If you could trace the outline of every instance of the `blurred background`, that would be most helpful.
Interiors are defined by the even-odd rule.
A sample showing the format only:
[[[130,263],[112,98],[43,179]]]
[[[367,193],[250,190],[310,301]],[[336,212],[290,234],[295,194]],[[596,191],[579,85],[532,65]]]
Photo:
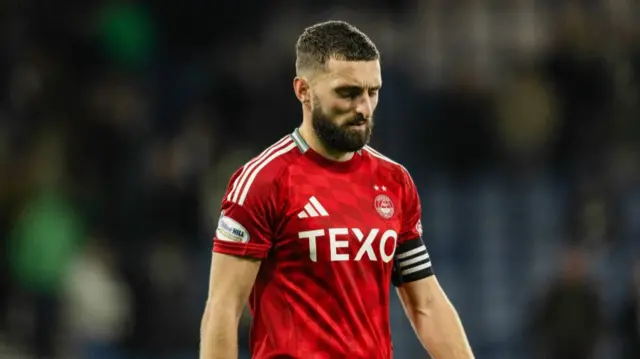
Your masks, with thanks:
[[[440,280],[461,315],[478,359],[564,358],[640,358],[640,114],[640,5],[632,0],[474,0],[208,1],[184,0],[180,2],[4,0],[0,4],[0,358],[196,359],[200,321],[206,295],[211,242],[222,193],[233,170],[301,123],[300,107],[292,92],[295,40],[306,26],[329,19],[349,20],[370,36],[382,51],[384,87],[378,109],[373,146],[408,167],[423,199],[423,230]],[[397,359],[425,357],[394,295],[391,317]],[[241,327],[242,358],[247,358],[248,320]]]

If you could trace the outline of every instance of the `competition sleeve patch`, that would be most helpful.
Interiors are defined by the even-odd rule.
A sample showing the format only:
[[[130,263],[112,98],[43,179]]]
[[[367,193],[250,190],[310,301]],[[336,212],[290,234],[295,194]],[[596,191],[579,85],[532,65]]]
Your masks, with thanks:
[[[424,278],[428,277],[434,274],[431,261],[426,247],[420,237],[412,240],[408,240],[399,245],[396,251],[395,258],[392,280],[394,285],[397,286]]]
[[[220,217],[216,231],[216,238],[224,241],[244,243],[249,243],[250,235],[246,228],[237,221],[227,216],[225,216],[223,211]]]

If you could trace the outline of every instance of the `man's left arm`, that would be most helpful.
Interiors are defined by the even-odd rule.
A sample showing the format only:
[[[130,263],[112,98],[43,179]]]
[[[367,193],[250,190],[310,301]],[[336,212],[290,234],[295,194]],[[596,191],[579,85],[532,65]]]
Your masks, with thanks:
[[[398,293],[406,313],[420,341],[434,359],[470,359],[474,357],[458,314],[441,287],[435,276],[430,256],[422,239],[421,210],[421,204],[417,190],[409,174],[405,170],[404,187],[404,194],[402,204],[402,229],[398,239],[398,246],[396,250],[393,275],[393,284],[397,287]]]
[[[414,281],[405,283],[398,287],[397,291],[407,315],[420,341],[434,359],[470,359],[474,357],[461,322],[455,309],[447,297],[434,275]]]

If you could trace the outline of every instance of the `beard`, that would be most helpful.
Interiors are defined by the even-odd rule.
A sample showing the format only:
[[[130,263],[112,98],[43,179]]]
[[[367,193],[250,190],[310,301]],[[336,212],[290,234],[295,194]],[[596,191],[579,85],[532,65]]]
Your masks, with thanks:
[[[325,147],[330,150],[340,152],[353,152],[361,150],[369,141],[372,133],[373,125],[373,119],[367,120],[362,114],[358,114],[348,119],[342,124],[335,123],[331,116],[324,112],[318,102],[314,100],[314,107],[312,111],[312,125],[316,134]],[[350,127],[356,125],[364,121],[365,125],[363,129]]]

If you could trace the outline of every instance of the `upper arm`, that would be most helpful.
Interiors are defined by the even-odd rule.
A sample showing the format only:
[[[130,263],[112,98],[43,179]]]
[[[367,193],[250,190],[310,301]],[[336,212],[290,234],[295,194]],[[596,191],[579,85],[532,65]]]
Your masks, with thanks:
[[[212,258],[210,270],[209,289],[207,305],[219,309],[223,308],[231,311],[239,319],[241,313],[248,298],[256,278],[260,265],[260,261],[252,258],[246,258],[214,252]]]
[[[209,295],[209,305],[220,305],[226,308],[235,308],[239,314],[247,300],[259,271],[261,260],[267,256],[273,245],[274,232],[276,217],[275,199],[277,188],[277,181],[249,175],[251,171],[245,166],[239,170],[232,176],[227,190],[222,201],[221,212],[213,242],[213,252],[210,272]]]
[[[433,276],[433,269],[430,256],[422,239],[421,210],[421,204],[417,190],[409,174],[405,170],[404,175],[404,191],[402,205],[402,219],[401,230],[398,239],[398,244],[395,255],[393,277],[393,284],[398,287]]]

